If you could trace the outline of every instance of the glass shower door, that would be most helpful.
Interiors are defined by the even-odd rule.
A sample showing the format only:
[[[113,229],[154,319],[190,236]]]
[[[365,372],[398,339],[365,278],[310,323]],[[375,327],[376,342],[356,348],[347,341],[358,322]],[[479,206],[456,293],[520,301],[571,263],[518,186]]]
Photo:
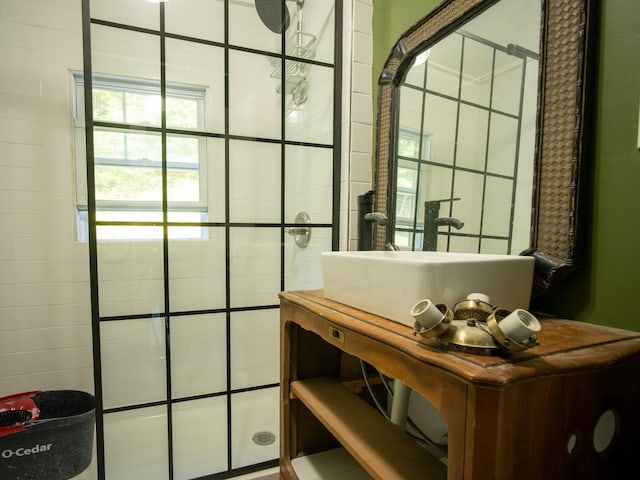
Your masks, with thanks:
[[[85,72],[74,75],[79,102],[76,120],[86,126],[86,187],[79,189],[78,224],[85,224],[90,245],[96,393],[100,406],[97,418],[98,478],[121,479],[188,479],[212,475],[223,478],[277,464],[279,441],[279,292],[286,289],[321,288],[320,253],[337,247],[337,198],[339,163],[340,77],[335,30],[340,28],[340,3],[313,0],[289,5],[290,28],[279,35],[265,27],[251,1],[229,0],[153,3],[142,0],[84,0]],[[304,249],[296,243],[295,229],[310,228],[309,243]],[[312,53],[297,48],[299,33],[314,37]],[[310,223],[296,224],[297,213],[307,212]]]

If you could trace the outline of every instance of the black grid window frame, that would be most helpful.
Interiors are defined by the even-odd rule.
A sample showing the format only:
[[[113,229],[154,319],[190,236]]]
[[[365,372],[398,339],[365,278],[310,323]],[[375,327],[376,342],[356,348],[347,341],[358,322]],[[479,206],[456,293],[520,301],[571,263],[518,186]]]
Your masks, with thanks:
[[[230,233],[232,228],[280,228],[280,289],[285,290],[285,247],[286,229],[298,225],[285,220],[285,170],[287,145],[332,149],[332,223],[310,223],[304,227],[331,229],[331,250],[338,250],[339,240],[341,135],[342,35],[342,0],[335,0],[334,63],[330,63],[288,56],[285,52],[285,31],[282,35],[280,54],[229,44],[229,0],[224,0],[224,42],[219,42],[170,33],[165,30],[164,2],[158,3],[159,31],[90,17],[90,0],[82,0],[82,36],[83,40],[85,123],[89,230],[88,234],[91,294],[93,364],[96,405],[96,443],[98,480],[106,479],[105,464],[104,415],[156,406],[167,407],[168,459],[168,475],[170,480],[174,479],[171,408],[173,404],[195,400],[225,396],[227,400],[227,470],[201,478],[222,479],[277,466],[278,458],[239,468],[232,468],[231,415],[231,398],[235,394],[278,387],[278,383],[235,389],[231,388],[231,315],[235,312],[280,309],[278,304],[242,307],[231,307],[230,288]],[[229,134],[229,55],[231,51],[247,52],[279,59],[282,63],[282,72],[287,61],[295,61],[333,69],[334,86],[333,105],[333,144],[326,144],[285,140],[285,96],[281,95],[281,139],[249,137]],[[93,121],[91,34],[94,25],[158,36],[160,41],[160,83],[162,102],[162,114],[160,127]],[[162,138],[162,222],[96,221],[93,126],[118,128],[137,131],[159,133]],[[97,230],[99,226],[144,226],[163,227],[164,312],[151,314],[138,314],[111,316],[101,316],[99,308]],[[166,400],[113,408],[103,408],[100,327],[103,323],[155,318],[164,319],[166,358]],[[225,89],[225,122],[224,133],[168,128],[166,123],[165,100],[167,86],[165,68],[165,43],[167,38],[203,44],[224,49]],[[221,139],[225,142],[225,222],[172,222],[168,220],[167,179],[167,136],[172,134]],[[226,294],[226,308],[172,312],[169,302],[169,268],[168,229],[175,226],[221,227],[225,230]],[[203,314],[225,314],[226,324],[226,359],[227,377],[226,390],[178,398],[171,398],[171,344],[170,339],[171,317]],[[233,139],[281,145],[281,219],[279,223],[243,223],[230,221],[229,200],[229,144]]]

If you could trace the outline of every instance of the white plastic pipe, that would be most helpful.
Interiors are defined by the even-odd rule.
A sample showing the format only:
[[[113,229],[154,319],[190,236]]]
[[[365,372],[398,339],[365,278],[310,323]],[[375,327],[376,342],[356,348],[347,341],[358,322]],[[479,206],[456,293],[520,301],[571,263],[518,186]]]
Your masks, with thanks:
[[[394,380],[393,397],[390,417],[390,421],[401,428],[402,430],[406,430],[406,426],[408,414],[408,409],[411,392],[411,389],[406,385],[398,380]]]

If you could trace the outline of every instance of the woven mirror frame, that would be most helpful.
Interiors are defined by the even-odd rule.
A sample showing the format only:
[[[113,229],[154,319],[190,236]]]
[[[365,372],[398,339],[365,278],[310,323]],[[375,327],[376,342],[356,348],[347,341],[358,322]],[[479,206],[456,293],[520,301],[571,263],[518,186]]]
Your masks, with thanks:
[[[579,263],[578,227],[580,198],[586,146],[589,108],[587,98],[591,75],[593,28],[592,0],[542,0],[541,44],[535,161],[533,210],[530,246],[523,254],[534,256],[536,261],[532,303],[543,301],[553,295]],[[397,42],[385,63],[378,84],[378,110],[376,140],[375,210],[386,213],[392,218],[389,199],[395,194],[394,186],[389,180],[395,167],[395,105],[396,87],[416,55],[498,1],[496,0],[447,0],[403,34]],[[391,228],[376,226],[374,235],[376,250],[393,241]]]

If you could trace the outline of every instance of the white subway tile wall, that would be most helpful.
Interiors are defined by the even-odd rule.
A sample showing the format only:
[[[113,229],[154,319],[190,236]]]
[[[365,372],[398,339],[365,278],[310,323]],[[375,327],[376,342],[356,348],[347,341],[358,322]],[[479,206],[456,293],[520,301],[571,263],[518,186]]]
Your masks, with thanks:
[[[206,86],[205,105],[199,114],[205,117],[202,123],[207,132],[224,133],[225,104],[224,99],[224,48],[178,40],[168,39],[166,43],[165,64],[167,82],[187,85]],[[168,105],[167,117],[169,126],[172,112]]]
[[[230,350],[231,374],[231,388],[235,390],[277,383],[279,379],[279,311],[272,309],[240,312],[232,312],[231,317],[231,346]]]
[[[226,306],[225,253],[225,233],[222,227],[203,228],[195,227],[170,227],[168,251],[169,259],[169,279],[171,287],[169,291],[171,310],[174,312],[217,309],[222,309]],[[184,238],[182,234],[195,229],[203,233],[203,238],[192,239]]]
[[[319,281],[322,277],[322,273],[321,264],[318,262],[321,252],[331,251],[332,233],[330,228],[322,227],[313,227],[311,230],[311,235],[308,246],[304,249],[297,246],[293,235],[288,235],[285,239],[285,290],[298,290],[315,289],[320,288]]]
[[[171,393],[173,398],[181,398],[214,392],[222,392],[226,387],[227,361],[226,350],[226,319],[224,313],[219,314],[171,316]]]
[[[358,196],[372,189],[373,142],[372,89],[372,65],[373,61],[372,44],[373,5],[371,0],[352,0],[344,3],[344,25],[345,34],[343,46],[343,91],[345,95],[343,103],[343,120],[341,204],[340,208],[341,225],[340,250],[357,250],[357,233]]]
[[[281,101],[280,96],[275,94],[279,85],[279,80],[271,77],[273,67],[270,61],[272,57],[258,54],[236,51],[230,51],[229,56],[229,104],[235,107],[229,110],[229,134],[280,140],[281,132]]]
[[[160,41],[157,35],[135,32],[98,25],[91,25],[91,38],[92,68],[94,73],[117,75],[127,77],[160,80]]]
[[[166,397],[166,376],[165,322],[163,318],[156,318],[106,322],[100,322],[102,373],[102,390],[105,409],[161,401]]]
[[[76,242],[74,172],[70,72],[82,70],[81,6],[80,0],[0,0],[0,319],[0,396],[35,389],[76,389],[93,392],[91,331],[87,243]],[[159,364],[164,354],[162,319],[153,318],[124,323],[102,322],[106,404],[143,401],[135,397],[141,389],[148,398],[156,398],[166,386]],[[99,244],[101,316],[162,311],[161,260],[157,249],[104,241]],[[108,478],[166,478],[166,407],[151,407],[108,415],[105,427]],[[179,397],[222,388],[226,360],[203,347],[204,337],[220,339],[226,327],[219,314],[172,317],[172,395]],[[232,133],[279,139],[280,105],[269,57],[239,52],[231,52],[231,102],[244,105],[231,120]],[[280,239],[278,229],[257,232],[247,227],[231,230],[232,261],[243,272],[232,278],[232,305],[276,304],[280,266],[273,261]],[[202,243],[170,242],[171,303],[185,309],[217,308],[223,296],[204,296],[197,284],[206,284],[209,291],[222,281],[210,272],[219,270],[221,244],[214,227]],[[186,451],[199,453],[188,445],[191,438],[216,438],[215,429],[226,429],[226,403],[220,397],[174,404],[175,478],[188,478],[226,467],[226,445],[220,445],[215,455],[194,463],[183,459]],[[114,38],[112,29],[93,25],[93,71],[159,79],[159,44],[157,36],[121,31]],[[277,381],[277,347],[262,341],[277,336],[277,310],[233,313],[231,339],[238,345],[249,342],[262,362],[233,353],[237,385]],[[277,411],[277,388],[235,394],[232,403],[234,429],[244,430],[234,449],[234,468],[277,456],[277,441],[271,449],[253,444],[249,439],[257,428],[278,433],[278,418],[260,419],[261,404],[270,411]],[[347,31],[344,60],[345,112],[351,112],[350,90],[371,95],[370,24],[371,2],[355,0],[344,4]],[[167,2],[167,30],[216,41],[223,41],[221,1]],[[318,253],[331,247],[331,229],[316,228],[306,251],[293,246],[293,237],[286,235],[285,282],[288,287],[313,288],[321,287]],[[167,80],[176,82],[204,84],[219,92],[220,71],[206,70],[197,60],[201,54],[221,58],[219,49],[170,40],[167,44]],[[306,138],[293,121],[287,121],[287,135],[299,140],[326,143],[332,120],[328,108],[334,94],[322,91],[328,69],[319,66],[311,68],[308,117],[321,118],[324,126]],[[93,16],[157,29],[157,4],[91,0]],[[318,200],[306,205],[290,184],[295,209],[310,208],[313,222],[328,222],[328,210],[316,207],[331,193],[318,179],[331,178],[330,149],[317,149],[317,168],[307,186]],[[223,190],[224,142],[206,138],[210,203],[209,221],[224,219],[224,204],[218,196]],[[371,125],[365,98],[357,99],[358,129],[369,124],[369,132],[358,133],[362,146],[352,171],[359,187],[370,181]],[[255,161],[244,173],[255,168],[260,182],[279,183],[279,173],[261,156],[248,154],[244,160]],[[268,219],[278,207],[267,189],[253,206],[254,218]],[[223,109],[220,96],[211,95],[208,111],[218,113],[206,119],[207,130],[219,133]],[[324,62],[333,62],[333,35],[321,36],[314,59]],[[255,104],[272,98],[271,115],[252,121]],[[246,34],[262,50],[275,38],[274,52],[279,48],[279,37],[262,28],[269,40]],[[312,25],[320,15],[309,15],[309,30],[331,32],[334,24]],[[256,335],[248,329],[259,315],[266,330]],[[231,1],[230,16],[235,19],[241,10],[256,11]],[[343,139],[351,146],[349,115],[343,124]],[[257,293],[246,288],[256,274],[260,277]],[[96,474],[94,464],[78,478],[93,479]],[[186,256],[190,250],[204,260],[198,266]],[[356,203],[340,208],[344,222]],[[211,365],[194,378],[193,365]],[[242,219],[250,205],[231,212]],[[136,357],[143,350],[151,353],[151,361]],[[247,184],[238,187],[238,199],[251,186]],[[143,379],[145,389],[126,387]],[[308,8],[322,8],[323,2],[308,2]],[[342,158],[348,170],[349,149]],[[352,35],[352,25],[363,35]],[[243,69],[251,62],[251,74]],[[251,260],[239,260],[248,252]],[[182,275],[190,270],[193,280]]]
[[[98,278],[100,317],[137,314],[157,314],[164,311],[164,283],[162,227],[115,227],[103,226],[98,228],[98,239],[104,234],[108,239],[111,230],[117,229],[121,236],[129,235],[129,231],[149,231],[148,235],[154,238],[144,241],[118,241],[104,240],[98,242],[97,256],[99,265]]]
[[[278,303],[277,295],[280,290],[280,229],[265,227],[235,227],[230,229],[230,259],[230,289],[231,307],[245,307],[267,305],[274,305]]]
[[[332,201],[333,149],[288,145],[284,148],[286,153],[285,178],[285,218],[287,222],[294,222],[297,214],[303,211],[308,213],[312,223],[331,223],[332,217],[331,205]]]
[[[280,144],[259,143],[247,141],[232,140],[229,147],[230,165],[230,206],[230,221],[235,222],[246,222],[279,223],[281,214],[281,169],[282,157]]]
[[[80,70],[82,65],[81,13],[79,1],[0,0],[0,218],[0,366],[0,396],[31,390],[74,389],[93,392],[88,261],[88,245],[75,242],[72,143],[70,123],[69,70]],[[80,479],[95,479],[95,466],[80,475]]]
[[[128,0],[91,0],[90,5],[91,13],[92,17],[102,19],[113,22],[129,25],[134,25],[146,28],[159,30],[159,18],[157,6],[152,4],[152,2],[131,2]]]
[[[229,22],[235,27],[229,31],[229,42],[234,45],[270,52],[278,54],[281,48],[281,35],[265,27],[256,10],[253,6],[253,2],[230,2],[229,7]],[[291,15],[293,8],[292,4],[288,4],[287,7]],[[221,12],[219,17],[224,17]]]
[[[166,30],[174,33],[202,39],[220,42],[224,42],[224,3],[220,1],[213,2],[209,0],[188,0],[190,1],[171,2],[167,2],[165,6]],[[235,2],[230,2],[230,21],[237,21],[232,17],[235,7]],[[110,3],[109,0],[101,0],[104,2]]]
[[[306,76],[308,83],[306,95],[308,99],[298,107],[289,95],[286,101],[285,124],[285,139],[291,141],[329,144],[333,144],[333,104],[334,92],[331,86],[333,82],[333,69],[326,67],[313,65],[308,67]],[[284,68],[295,70],[295,62],[287,62]],[[308,127],[314,125],[313,129]]]

